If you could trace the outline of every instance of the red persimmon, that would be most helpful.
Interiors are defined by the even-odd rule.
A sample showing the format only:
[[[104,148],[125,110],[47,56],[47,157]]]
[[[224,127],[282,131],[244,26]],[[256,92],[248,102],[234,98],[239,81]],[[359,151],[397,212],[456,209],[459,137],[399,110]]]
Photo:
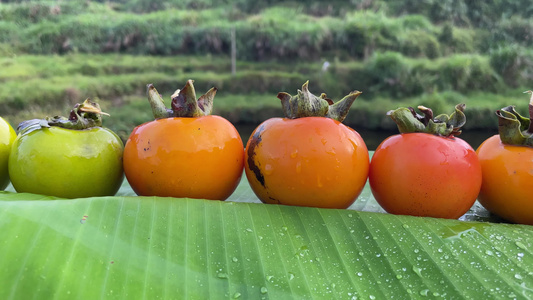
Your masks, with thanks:
[[[434,119],[431,110],[423,107],[418,107],[424,112],[424,116],[418,115],[411,109],[399,109],[389,113],[398,124],[401,134],[391,136],[382,142],[375,151],[371,161],[369,173],[369,183],[373,194],[378,203],[389,213],[398,214],[456,219],[465,214],[474,203],[479,193],[481,182],[481,168],[475,152],[470,145],[456,136],[465,119],[463,112],[464,106],[458,105],[455,112],[450,116],[441,115]]]

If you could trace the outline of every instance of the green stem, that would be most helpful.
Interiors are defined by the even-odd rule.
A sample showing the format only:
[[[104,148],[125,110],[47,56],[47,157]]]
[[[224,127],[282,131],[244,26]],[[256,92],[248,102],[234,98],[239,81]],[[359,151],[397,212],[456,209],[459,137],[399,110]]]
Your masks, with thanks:
[[[433,111],[429,108],[422,106],[418,106],[418,108],[422,113],[422,115],[417,114],[413,108],[400,108],[388,112],[387,115],[389,115],[397,125],[400,133],[415,133],[413,132],[428,133],[447,137],[460,135],[462,126],[466,123],[466,117],[464,114],[465,104],[457,104],[454,111],[450,116],[443,114],[433,117]]]
[[[529,90],[529,91],[524,92],[530,94],[530,99],[528,107],[529,117],[530,122],[529,125],[528,129],[528,133],[533,134],[533,91]]]
[[[328,112],[327,117],[337,120],[341,122],[345,119],[348,113],[351,106],[357,97],[363,93],[359,91],[353,91],[342,99],[329,107],[329,111]]]
[[[514,106],[507,106],[495,112],[498,117],[498,126],[500,138],[503,144],[522,146],[533,146],[533,93],[529,91],[524,92],[531,94],[529,105],[529,118],[521,116],[516,110]]]
[[[44,127],[49,127],[53,126],[75,130],[82,130],[102,126],[102,115],[109,115],[106,113],[101,111],[100,106],[96,103],[87,98],[83,103],[75,105],[71,111],[68,118],[60,116],[56,116],[52,118],[48,117],[44,119],[38,119],[28,120],[20,123],[18,127],[19,133],[26,134]]]
[[[287,93],[283,92],[278,93],[277,97],[281,100],[282,107],[285,117],[292,119],[307,117],[327,117],[342,122],[345,118],[351,106],[355,100],[362,92],[355,91],[346,96],[341,100],[335,103],[330,99],[327,98],[326,94],[322,93],[319,97],[311,93],[308,88],[308,81],[302,85],[302,89],[297,91],[297,95],[293,96]]]
[[[147,91],[149,101],[152,109],[153,115],[155,119],[174,117],[197,117],[209,115],[211,114],[213,106],[213,100],[216,94],[217,90],[216,88],[212,88],[205,94],[196,99],[196,94],[192,80],[188,80],[183,88],[175,91],[171,98],[171,109],[169,109],[165,106],[164,101],[153,85],[149,83]]]
[[[157,119],[163,118],[167,118],[172,116],[172,111],[166,108],[163,98],[161,96],[153,85],[154,84],[148,84],[147,87],[147,91],[149,103],[150,103],[154,118]]]

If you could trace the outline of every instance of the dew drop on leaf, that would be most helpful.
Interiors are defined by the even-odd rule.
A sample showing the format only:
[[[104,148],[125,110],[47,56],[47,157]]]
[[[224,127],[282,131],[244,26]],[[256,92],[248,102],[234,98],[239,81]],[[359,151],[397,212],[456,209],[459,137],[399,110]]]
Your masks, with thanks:
[[[515,241],[516,246],[522,249],[527,250],[527,246],[526,246],[521,242],[517,241],[516,243]]]

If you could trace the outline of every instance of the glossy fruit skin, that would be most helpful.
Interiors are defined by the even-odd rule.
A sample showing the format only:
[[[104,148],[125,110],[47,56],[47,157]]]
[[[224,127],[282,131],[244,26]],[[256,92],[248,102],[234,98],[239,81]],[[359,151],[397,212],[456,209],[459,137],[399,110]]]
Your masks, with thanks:
[[[533,225],[533,148],[525,146],[506,145],[501,142],[499,135],[496,135],[489,138],[478,147],[477,152],[483,172],[483,179],[480,193],[478,199],[481,204],[489,211],[511,222]]]
[[[78,198],[115,195],[122,183],[124,178],[122,164],[123,143],[117,135],[107,128],[97,127],[81,130],[73,130],[53,126],[49,128],[43,128],[24,134],[19,134],[13,145],[9,160],[9,174],[15,191],[67,198]]]
[[[264,203],[327,208],[347,208],[353,203],[361,192],[367,180],[369,163],[369,156],[367,148],[361,136],[354,130],[335,120],[323,117],[307,117],[298,119],[274,118],[267,120],[257,127],[248,141],[245,153],[245,172],[252,189],[259,199]]]
[[[395,214],[457,219],[469,210],[477,198],[481,184],[481,168],[475,152],[465,141],[459,138],[447,138],[425,133],[405,133],[391,136],[382,142],[375,151],[371,161],[369,175],[369,183],[373,194],[378,203],[388,212]]]
[[[9,123],[0,117],[0,190],[4,190],[9,184],[8,163],[9,155],[11,150],[11,146],[14,141],[16,137],[16,133]]]
[[[126,143],[124,157],[125,174],[131,186],[136,193],[143,196],[182,197],[217,200],[225,200],[233,193],[240,181],[243,171],[244,148],[242,140],[238,132],[232,124],[224,118],[212,115],[193,118],[163,118],[143,124],[135,128]]]

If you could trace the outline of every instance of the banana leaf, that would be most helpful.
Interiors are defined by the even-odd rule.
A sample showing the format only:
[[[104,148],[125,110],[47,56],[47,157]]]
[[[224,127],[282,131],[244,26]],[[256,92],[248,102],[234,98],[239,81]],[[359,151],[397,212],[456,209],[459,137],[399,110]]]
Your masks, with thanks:
[[[120,190],[118,196],[67,200],[31,194],[0,192],[0,299],[288,299],[427,299],[431,298],[454,299],[533,299],[533,226],[500,223],[477,203],[461,220],[451,220],[392,215],[383,213],[367,186],[356,202],[348,210],[308,208],[260,204],[244,178],[235,193],[225,202],[204,200],[149,197],[136,197],[126,182]]]

